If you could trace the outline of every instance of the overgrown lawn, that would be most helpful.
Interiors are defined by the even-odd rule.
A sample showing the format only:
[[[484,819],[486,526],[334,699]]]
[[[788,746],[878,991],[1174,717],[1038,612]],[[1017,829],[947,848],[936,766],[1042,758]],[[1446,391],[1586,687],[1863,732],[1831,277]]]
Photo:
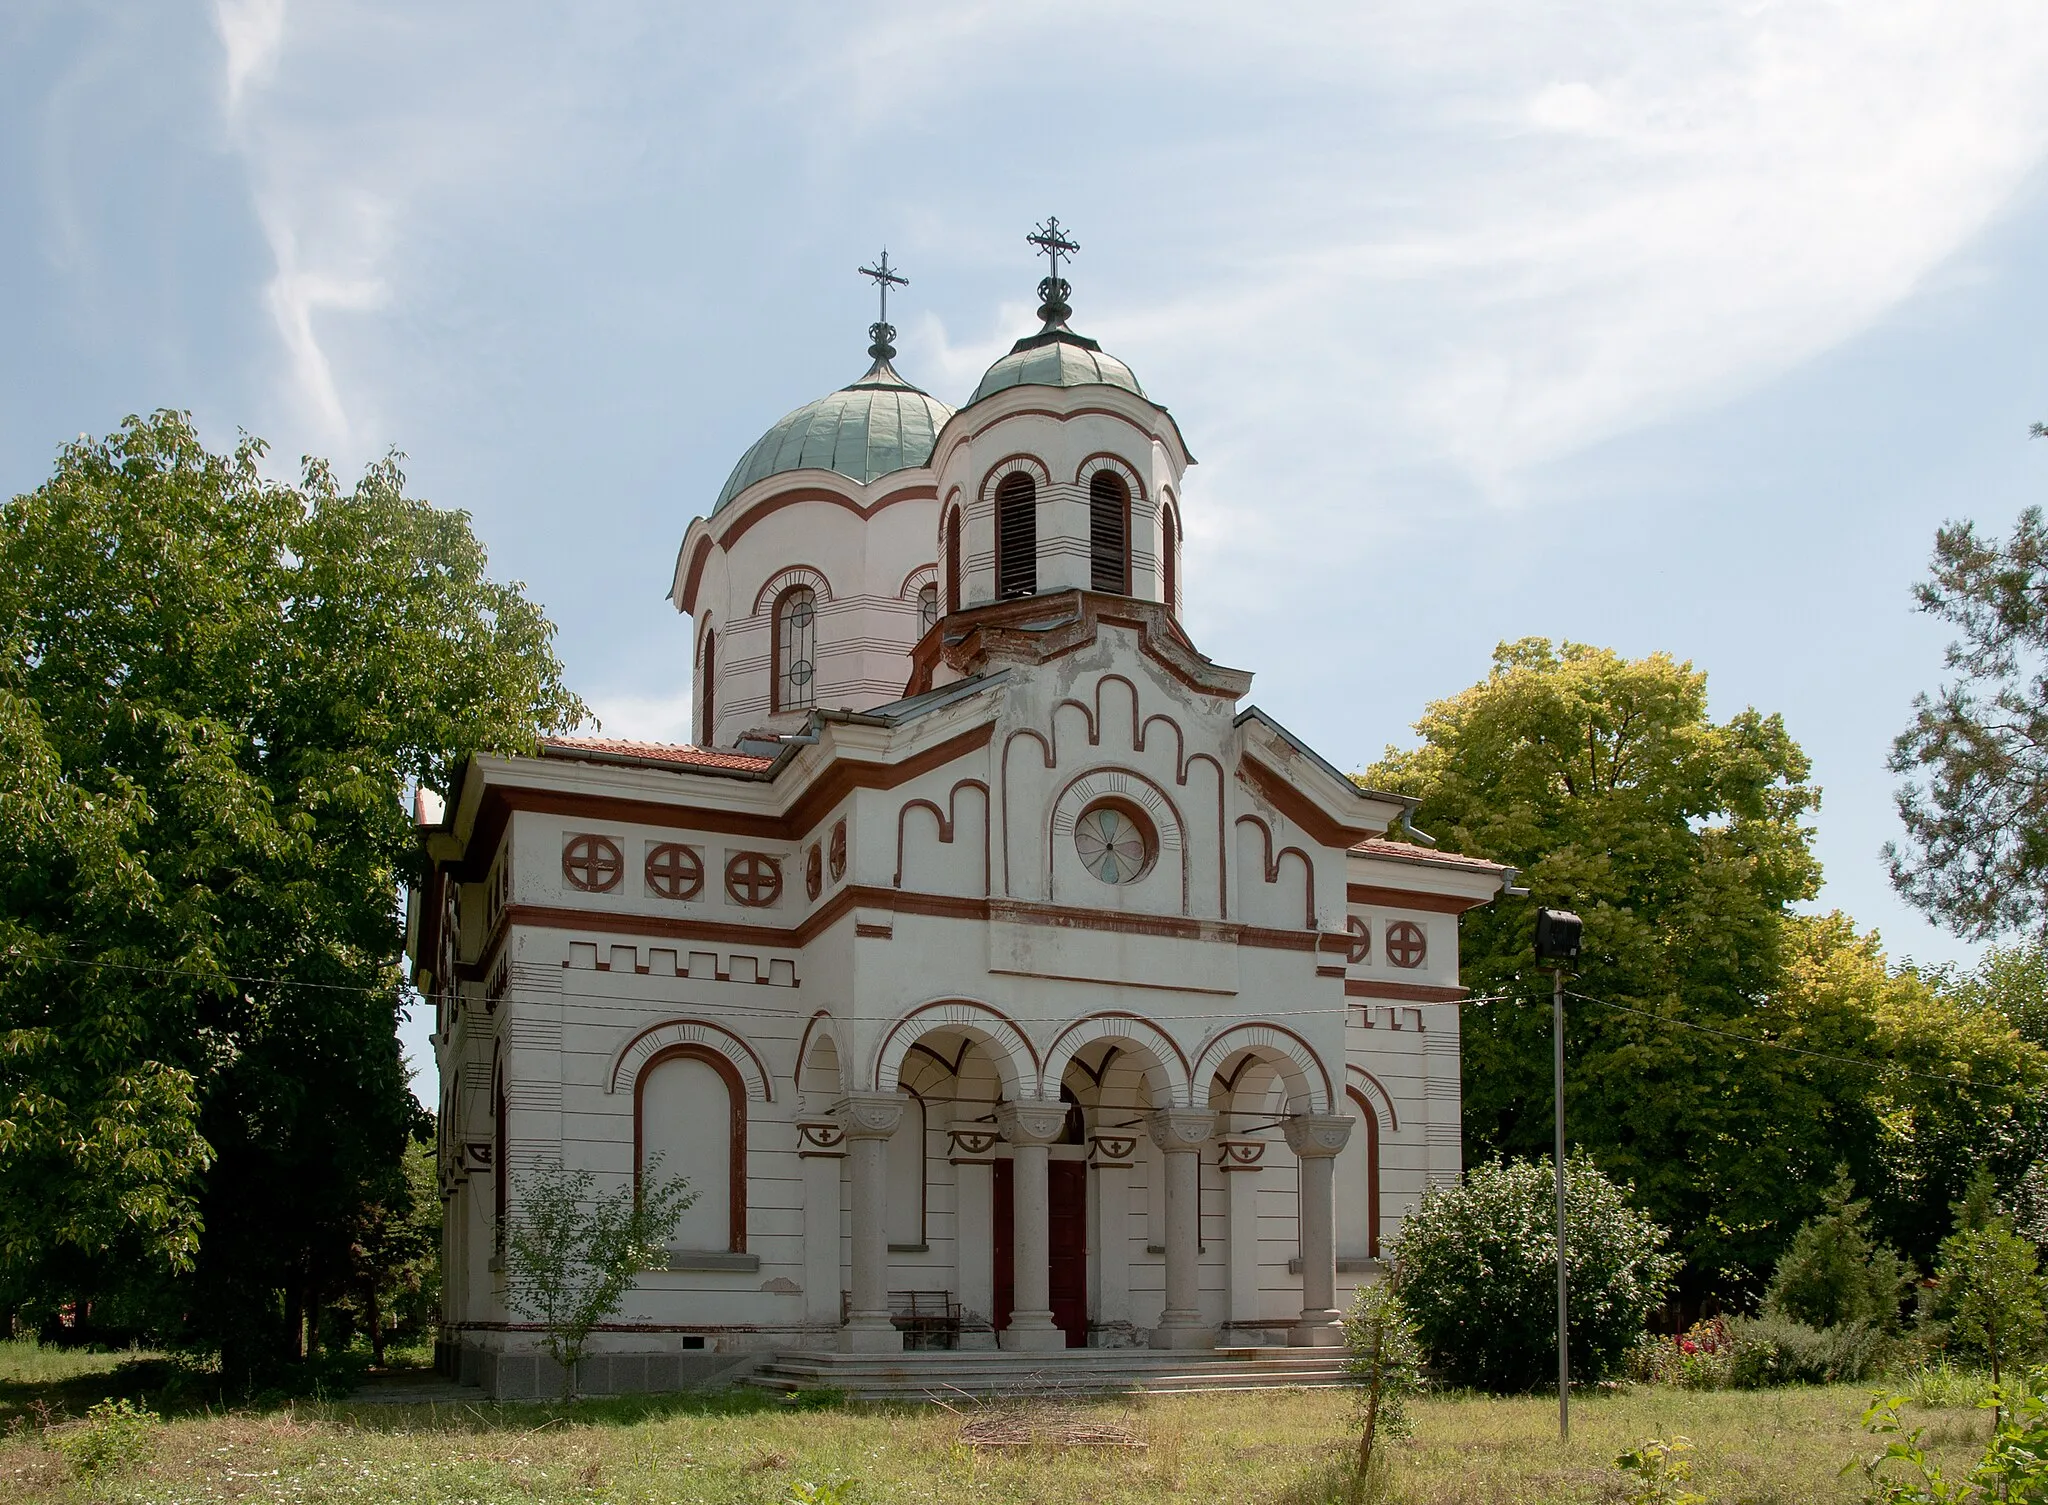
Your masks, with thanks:
[[[1105,1505],[1125,1501],[1225,1501],[1245,1505],[1316,1505],[1330,1498],[1350,1439],[1351,1396],[1335,1391],[1293,1391],[1121,1399],[1008,1407],[859,1407],[738,1394],[579,1403],[575,1406],[402,1407],[336,1404],[176,1416],[154,1431],[149,1457],[85,1482],[51,1444],[95,1396],[75,1357],[25,1366],[46,1379],[29,1381],[12,1351],[0,1348],[0,1385],[16,1396],[40,1383],[49,1398],[16,1412],[0,1448],[0,1499],[39,1502],[102,1500],[143,1502],[290,1501],[298,1505],[535,1505],[539,1502],[723,1505],[788,1501],[793,1483],[857,1479],[853,1502],[1030,1502],[1034,1505]],[[1860,1499],[1861,1476],[1840,1477],[1841,1464],[1874,1448],[1858,1425],[1867,1387],[1834,1387],[1746,1393],[1638,1389],[1577,1402],[1570,1447],[1558,1446],[1554,1400],[1444,1397],[1415,1404],[1416,1438],[1393,1446],[1389,1499],[1409,1505],[1608,1505],[1625,1498],[1614,1455],[1653,1436],[1689,1435],[1697,1447],[1697,1487],[1719,1505],[1799,1505]],[[1981,1447],[1989,1419],[1973,1409],[1919,1411],[1944,1461],[1961,1462]],[[99,1395],[108,1393],[119,1356],[99,1355]]]

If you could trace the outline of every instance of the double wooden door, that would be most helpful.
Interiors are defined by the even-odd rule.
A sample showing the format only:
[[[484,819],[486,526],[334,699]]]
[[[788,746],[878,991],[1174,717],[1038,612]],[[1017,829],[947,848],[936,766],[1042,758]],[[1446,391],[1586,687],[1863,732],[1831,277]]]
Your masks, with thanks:
[[[1049,1170],[1049,1299],[1054,1324],[1065,1334],[1068,1347],[1086,1347],[1087,1331],[1086,1164],[1079,1160],[1052,1160]],[[997,1331],[1007,1328],[1015,1297],[1013,1161],[999,1160],[994,1163],[994,1275]]]

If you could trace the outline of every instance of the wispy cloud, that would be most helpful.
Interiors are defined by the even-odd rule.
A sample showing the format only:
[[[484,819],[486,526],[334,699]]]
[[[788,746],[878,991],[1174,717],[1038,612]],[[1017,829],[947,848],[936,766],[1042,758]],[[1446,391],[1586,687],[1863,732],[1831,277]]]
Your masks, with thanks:
[[[248,86],[266,81],[274,69],[283,42],[286,10],[285,0],[215,0],[215,25],[225,51],[225,108],[231,117],[238,112]]]

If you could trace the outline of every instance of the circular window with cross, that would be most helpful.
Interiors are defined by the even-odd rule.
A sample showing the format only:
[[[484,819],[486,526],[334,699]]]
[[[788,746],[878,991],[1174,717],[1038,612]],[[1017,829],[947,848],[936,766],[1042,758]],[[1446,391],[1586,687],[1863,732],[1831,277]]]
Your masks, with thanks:
[[[1364,920],[1354,915],[1347,918],[1347,931],[1349,939],[1347,962],[1354,965],[1368,961],[1371,955],[1371,932]]]
[[[823,886],[823,862],[820,847],[814,843],[810,846],[806,855],[805,873],[807,895],[813,902],[819,897]]]
[[[844,876],[847,860],[847,834],[846,821],[842,818],[834,824],[830,835],[828,862],[830,877],[835,883]]]
[[[783,881],[779,861],[774,857],[758,852],[739,852],[733,854],[726,863],[725,878],[728,897],[736,904],[746,907],[767,907],[773,905],[780,896]]]
[[[654,894],[668,899],[685,900],[696,898],[702,891],[704,879],[703,860],[695,850],[678,843],[664,843],[651,847],[645,860],[644,873],[648,887]]]
[[[606,837],[586,834],[569,837],[563,848],[562,869],[565,880],[574,888],[588,892],[608,892],[618,885],[623,864],[621,854],[616,844]]]
[[[1427,958],[1427,940],[1422,928],[1410,921],[1398,921],[1388,927],[1386,935],[1386,957],[1395,966],[1408,969],[1420,967]]]
[[[1074,842],[1082,865],[1097,879],[1114,886],[1136,882],[1149,872],[1157,856],[1157,837],[1147,817],[1133,806],[1119,800],[1102,800],[1088,807],[1075,819]]]

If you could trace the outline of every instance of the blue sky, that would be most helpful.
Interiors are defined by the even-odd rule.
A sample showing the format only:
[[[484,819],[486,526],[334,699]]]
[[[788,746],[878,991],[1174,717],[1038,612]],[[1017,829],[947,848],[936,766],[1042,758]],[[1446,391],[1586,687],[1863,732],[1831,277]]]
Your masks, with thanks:
[[[1944,633],[1909,601],[1939,522],[1968,515],[1999,531],[2048,492],[2048,444],[2025,436],[2048,404],[2048,31],[2031,3],[1526,4],[1519,0],[1312,4],[485,5],[221,0],[215,5],[12,0],[0,23],[0,487],[32,488],[65,439],[159,404],[190,408],[217,446],[244,428],[270,439],[279,472],[310,451],[352,469],[395,445],[421,494],[471,511],[501,573],[524,580],[557,620],[572,679],[617,734],[678,738],[686,724],[688,630],[662,599],[676,543],[750,442],[781,413],[859,374],[872,294],[853,269],[886,244],[913,282],[893,303],[905,374],[955,403],[1030,318],[1037,269],[1022,235],[1055,212],[1079,238],[1074,322],[1128,360],[1190,438],[1188,622],[1206,652],[1259,674],[1253,698],[1347,768],[1401,739],[1425,703],[1479,679],[1497,640],[1533,633],[1687,657],[1709,673],[1716,711],[1780,710],[1817,765],[1825,897],[1925,961],[1969,956],[1890,894],[1878,852],[1895,827],[1884,757],[1917,692],[1938,683]]]

